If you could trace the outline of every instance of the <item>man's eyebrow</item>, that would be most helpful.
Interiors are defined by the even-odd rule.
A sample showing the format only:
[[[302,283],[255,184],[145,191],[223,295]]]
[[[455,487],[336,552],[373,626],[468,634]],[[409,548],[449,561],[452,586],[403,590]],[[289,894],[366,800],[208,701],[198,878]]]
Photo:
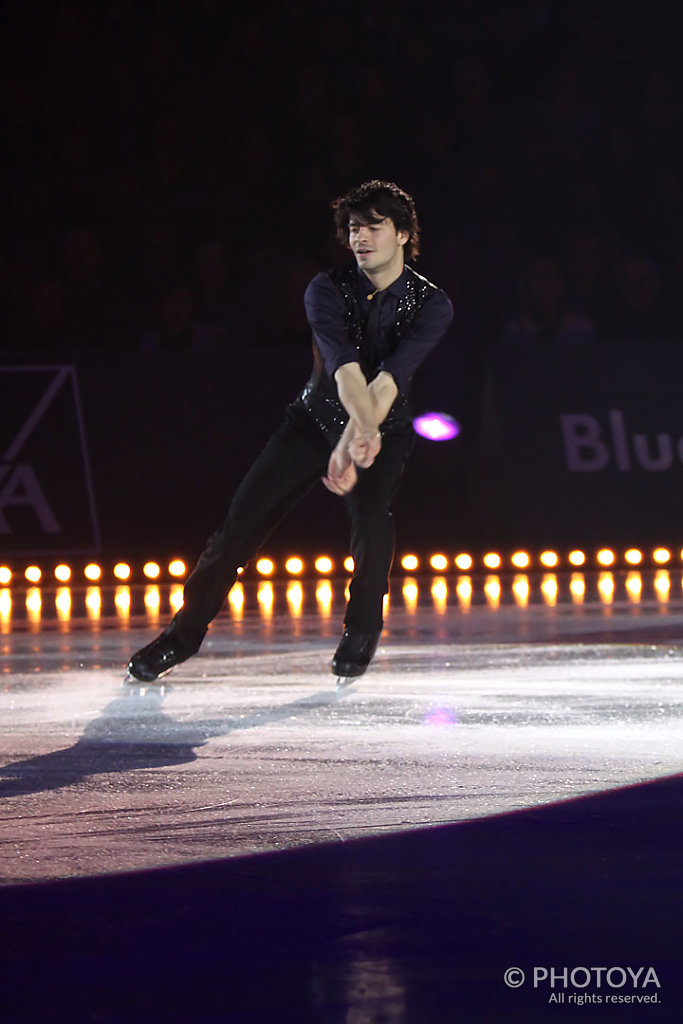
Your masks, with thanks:
[[[351,216],[349,219],[349,227],[362,226],[371,226],[381,224],[389,218],[383,217],[371,220],[360,220]]]

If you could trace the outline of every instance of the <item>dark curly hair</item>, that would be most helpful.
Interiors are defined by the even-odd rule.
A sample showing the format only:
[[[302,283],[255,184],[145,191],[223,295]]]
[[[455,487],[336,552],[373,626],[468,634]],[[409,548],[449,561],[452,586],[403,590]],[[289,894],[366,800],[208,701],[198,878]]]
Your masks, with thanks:
[[[349,248],[349,220],[352,213],[362,224],[377,223],[387,218],[391,219],[397,231],[408,231],[409,237],[405,247],[406,259],[415,260],[419,254],[419,237],[420,231],[413,197],[393,183],[379,180],[373,180],[362,184],[334,200],[331,205],[334,212],[337,239],[345,248]]]

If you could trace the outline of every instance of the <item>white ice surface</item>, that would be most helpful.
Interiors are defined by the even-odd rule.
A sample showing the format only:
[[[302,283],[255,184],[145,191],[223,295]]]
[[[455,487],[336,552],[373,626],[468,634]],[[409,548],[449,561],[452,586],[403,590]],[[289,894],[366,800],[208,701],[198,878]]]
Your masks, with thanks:
[[[149,637],[148,628],[19,631],[3,638],[5,662],[0,706],[2,879],[6,883],[162,866],[445,823],[514,810],[678,773],[683,765],[683,650],[676,641],[682,624],[680,601],[665,609],[617,607],[516,608],[405,612],[392,608],[377,659],[365,677],[339,692],[327,666],[336,640],[336,627],[309,613],[293,623],[283,614],[264,620],[248,613],[235,630],[227,618],[217,621],[200,655],[175,670],[161,685],[125,687],[120,667],[131,650]],[[642,639],[651,625],[656,643]]]

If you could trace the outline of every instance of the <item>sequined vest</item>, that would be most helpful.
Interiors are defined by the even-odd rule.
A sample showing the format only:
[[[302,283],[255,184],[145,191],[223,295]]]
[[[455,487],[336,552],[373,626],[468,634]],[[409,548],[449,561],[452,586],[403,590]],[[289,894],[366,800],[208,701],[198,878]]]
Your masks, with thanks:
[[[366,355],[364,343],[368,312],[362,301],[361,280],[355,265],[341,269],[337,268],[327,273],[342,295],[345,307],[345,327],[358,352],[358,360],[368,381],[374,377],[380,364],[397,346],[410,327],[422,306],[438,289],[410,267],[406,267],[406,289],[398,303],[392,325],[383,335],[370,366]],[[314,363],[310,379],[296,400],[295,406],[302,408],[333,445],[338,441],[348,420],[348,414],[339,399],[336,384],[325,372],[321,355],[314,339],[313,344]],[[381,427],[381,434],[397,433],[411,428],[412,417],[408,393],[402,390],[397,396]]]

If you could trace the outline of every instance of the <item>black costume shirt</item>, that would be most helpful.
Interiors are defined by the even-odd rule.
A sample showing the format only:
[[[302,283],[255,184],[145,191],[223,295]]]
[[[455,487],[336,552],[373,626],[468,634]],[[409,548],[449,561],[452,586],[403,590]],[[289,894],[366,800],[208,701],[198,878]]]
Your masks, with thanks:
[[[368,353],[365,336],[375,288],[363,272],[353,266],[316,275],[306,289],[304,300],[307,318],[312,330],[314,362],[312,375],[294,405],[302,407],[331,442],[336,444],[349,417],[339,399],[334,374],[339,367],[350,362],[359,362],[369,382],[382,370],[393,376],[399,392],[381,428],[383,434],[409,429],[412,421],[408,396],[410,382],[416,369],[446,332],[453,318],[452,304],[444,292],[409,267],[383,293],[378,337],[372,354]]]

